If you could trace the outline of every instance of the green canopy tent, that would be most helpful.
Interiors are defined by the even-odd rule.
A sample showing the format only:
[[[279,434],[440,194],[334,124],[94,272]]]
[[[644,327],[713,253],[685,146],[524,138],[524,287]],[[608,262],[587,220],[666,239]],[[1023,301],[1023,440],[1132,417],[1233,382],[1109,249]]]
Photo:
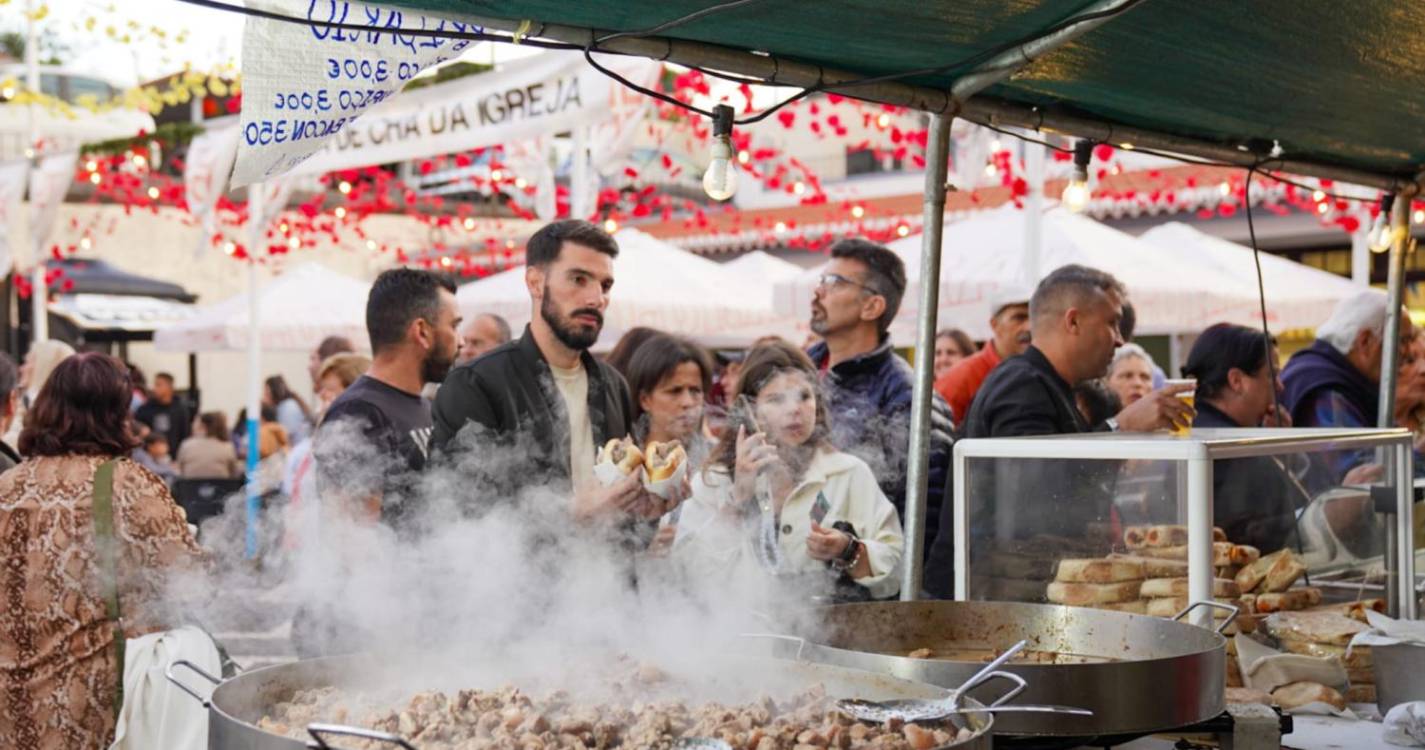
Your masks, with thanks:
[[[1263,171],[1279,170],[1360,184],[1402,196],[1394,202],[1389,291],[1395,301],[1384,337],[1397,337],[1404,259],[1409,243],[1409,205],[1424,180],[1425,144],[1418,127],[1425,115],[1425,6],[1386,0],[1305,4],[1291,0],[1012,0],[828,0],[818,3],[760,0],[713,3],[694,0],[619,0],[615,2],[546,0],[380,0],[370,3],[474,20],[489,33],[552,41],[603,52],[640,55],[802,89],[809,88],[918,109],[934,114],[927,154],[922,278],[938,278],[949,125],[954,116],[993,126],[1049,131],[1140,149],[1157,149]],[[907,496],[907,561],[901,597],[914,598],[921,588],[920,542],[925,513],[926,456],[936,287],[923,286]],[[1393,411],[1396,350],[1385,347],[1380,415],[1387,427]],[[1414,616],[1413,599],[1404,585],[1387,586],[1394,612]],[[1193,598],[1206,599],[1211,592],[1193,590]]]

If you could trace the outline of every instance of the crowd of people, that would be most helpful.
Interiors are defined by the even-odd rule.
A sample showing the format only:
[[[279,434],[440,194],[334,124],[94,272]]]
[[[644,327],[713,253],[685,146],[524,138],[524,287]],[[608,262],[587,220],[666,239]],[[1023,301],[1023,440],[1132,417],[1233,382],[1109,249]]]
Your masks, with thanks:
[[[256,443],[264,486],[284,505],[288,545],[300,545],[337,517],[417,538],[426,527],[432,473],[459,477],[453,505],[471,517],[495,507],[558,509],[590,535],[608,534],[610,553],[716,573],[767,576],[809,596],[843,602],[896,596],[908,546],[903,532],[913,375],[887,335],[906,291],[906,270],[895,252],[863,239],[835,243],[808,312],[815,342],[805,348],[772,336],[743,352],[711,352],[673,333],[634,328],[603,359],[592,354],[615,292],[616,240],[588,221],[558,221],[535,232],[525,247],[532,322],[517,335],[496,315],[461,320],[452,280],[435,272],[401,268],[381,273],[371,288],[366,313],[370,358],[337,336],[321,342],[311,355],[309,398],[277,376],[266,380]],[[115,640],[156,626],[146,615],[166,570],[204,564],[204,555],[170,490],[170,481],[240,478],[250,442],[243,414],[233,430],[220,412],[192,414],[165,372],[146,386],[141,372],[107,356],[43,341],[19,365],[0,354],[0,442],[0,543],[8,605],[0,619],[0,682],[7,699],[0,744],[21,749],[101,745],[114,729]],[[1281,368],[1276,343],[1259,330],[1221,323],[1202,331],[1182,368],[1193,384],[1172,383],[1134,338],[1131,291],[1106,271],[1070,265],[1049,273],[1033,290],[1004,290],[988,303],[991,336],[978,349],[962,331],[937,336],[923,557],[926,594],[948,597],[953,579],[955,519],[949,508],[953,440],[1108,431],[1151,432],[1175,427],[1374,426],[1384,346],[1402,350],[1395,420],[1418,429],[1425,418],[1425,355],[1405,317],[1399,342],[1384,341],[1385,295],[1369,290],[1341,303],[1310,346]],[[1023,502],[1022,532],[1100,522],[1119,511],[1080,498],[1098,496],[1111,505],[1113,475],[1027,460],[976,480],[970,531]],[[1216,521],[1236,541],[1274,550],[1285,545],[1306,498],[1288,491],[1279,463],[1243,458],[1216,467]],[[600,467],[606,445],[626,440],[644,452],[677,441],[688,464],[671,488],[651,489],[637,472],[612,476]],[[1381,473],[1368,453],[1341,453],[1306,478],[1323,486],[1366,481]],[[100,536],[118,552],[120,621],[101,590],[104,562],[91,552]],[[113,509],[111,529],[96,522],[100,503]],[[1074,498],[1042,513],[1044,497]]]

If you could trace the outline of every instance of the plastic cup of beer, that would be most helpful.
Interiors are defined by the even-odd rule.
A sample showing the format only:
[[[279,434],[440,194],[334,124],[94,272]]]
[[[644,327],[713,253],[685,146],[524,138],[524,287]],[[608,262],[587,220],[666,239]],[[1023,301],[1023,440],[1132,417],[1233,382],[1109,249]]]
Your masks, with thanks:
[[[1175,386],[1190,386],[1192,387],[1174,395],[1181,400],[1191,409],[1195,410],[1195,395],[1196,379],[1167,379],[1164,384],[1164,388],[1171,388]],[[1191,420],[1184,422],[1176,422],[1171,429],[1171,434],[1178,436],[1188,436],[1191,431]]]

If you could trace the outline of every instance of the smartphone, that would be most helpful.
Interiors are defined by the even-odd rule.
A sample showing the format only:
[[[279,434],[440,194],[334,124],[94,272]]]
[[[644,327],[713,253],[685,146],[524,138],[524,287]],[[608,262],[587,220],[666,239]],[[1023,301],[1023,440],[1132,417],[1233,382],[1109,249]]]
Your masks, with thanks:
[[[752,399],[745,394],[742,394],[737,397],[734,408],[748,427],[748,436],[758,433],[762,431],[755,417],[755,404]]]

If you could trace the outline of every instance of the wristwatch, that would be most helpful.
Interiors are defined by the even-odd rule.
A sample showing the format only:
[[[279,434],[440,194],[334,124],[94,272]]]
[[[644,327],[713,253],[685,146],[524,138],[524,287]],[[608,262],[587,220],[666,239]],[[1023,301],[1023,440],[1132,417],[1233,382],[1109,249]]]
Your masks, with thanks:
[[[860,554],[860,541],[858,536],[852,531],[842,531],[851,539],[845,549],[833,562],[838,569],[847,569],[854,566]]]
[[[1111,432],[1116,432],[1120,431],[1119,421],[1114,417],[1110,417],[1105,420],[1105,423]]]

